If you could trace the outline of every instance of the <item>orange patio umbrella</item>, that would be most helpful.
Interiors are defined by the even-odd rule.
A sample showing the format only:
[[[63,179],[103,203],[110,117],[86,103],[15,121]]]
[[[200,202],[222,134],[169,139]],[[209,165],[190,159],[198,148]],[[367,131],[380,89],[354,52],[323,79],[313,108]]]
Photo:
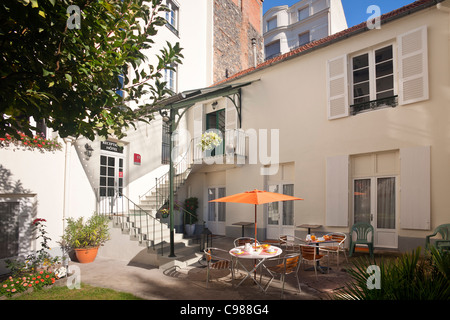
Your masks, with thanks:
[[[304,199],[282,194],[265,191],[255,189],[252,191],[247,191],[240,193],[224,197],[209,201],[210,202],[223,202],[242,203],[255,204],[255,242],[257,235],[257,205],[281,201],[300,200],[304,200]]]

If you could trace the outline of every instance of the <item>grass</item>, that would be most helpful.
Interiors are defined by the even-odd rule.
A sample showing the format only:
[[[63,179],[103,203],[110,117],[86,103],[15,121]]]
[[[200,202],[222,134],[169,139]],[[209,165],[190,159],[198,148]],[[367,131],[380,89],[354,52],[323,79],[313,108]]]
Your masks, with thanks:
[[[65,286],[56,286],[46,289],[25,293],[16,297],[14,296],[8,300],[144,300],[129,293],[121,292],[110,289],[96,287],[81,283],[81,289],[70,289]]]

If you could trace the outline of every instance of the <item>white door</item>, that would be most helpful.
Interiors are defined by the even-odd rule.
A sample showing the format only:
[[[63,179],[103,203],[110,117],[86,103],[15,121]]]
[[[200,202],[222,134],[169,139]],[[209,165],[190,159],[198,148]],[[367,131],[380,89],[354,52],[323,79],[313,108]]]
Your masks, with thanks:
[[[208,202],[208,219],[207,224],[208,228],[213,234],[218,235],[225,235],[226,208],[226,203],[218,202]],[[208,201],[224,197],[226,196],[226,187],[209,187],[208,190]]]
[[[378,247],[393,248],[398,248],[398,238],[396,226],[397,190],[395,177],[375,177],[359,179],[354,179],[353,184],[353,203],[354,223],[359,222],[369,222],[374,228],[374,246]]]
[[[294,235],[294,206],[293,201],[283,201],[281,202],[276,202],[267,204],[267,230],[266,239],[278,239],[280,235]],[[273,184],[268,186],[268,191],[271,192],[280,193],[293,196],[294,194],[294,184]]]
[[[124,159],[123,157],[110,154],[102,154],[100,157],[100,173],[99,190],[100,206],[99,210],[104,214],[118,214],[123,212],[124,203],[122,195],[124,186]]]

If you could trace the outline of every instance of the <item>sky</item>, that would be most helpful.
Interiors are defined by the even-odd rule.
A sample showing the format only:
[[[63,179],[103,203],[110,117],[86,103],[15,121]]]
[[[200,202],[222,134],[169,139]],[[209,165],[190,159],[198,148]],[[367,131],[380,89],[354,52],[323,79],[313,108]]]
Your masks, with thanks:
[[[382,14],[386,13],[411,3],[415,0],[341,0],[344,10],[347,22],[348,27],[351,27],[355,25],[365,21],[373,14],[371,10],[368,14],[367,12],[367,8],[372,5],[377,5],[380,9]],[[269,9],[275,6],[286,5],[291,6],[301,0],[264,0],[263,5],[263,14]]]

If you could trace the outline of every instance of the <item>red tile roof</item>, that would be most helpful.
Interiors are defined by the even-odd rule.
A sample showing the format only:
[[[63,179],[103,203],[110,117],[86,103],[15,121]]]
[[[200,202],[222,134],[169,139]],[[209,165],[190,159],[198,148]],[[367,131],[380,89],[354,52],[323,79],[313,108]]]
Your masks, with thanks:
[[[365,31],[369,30],[366,26],[366,21],[352,27],[318,40],[312,42],[266,61],[258,65],[239,72],[225,79],[214,84],[213,86],[226,83],[226,82],[234,80],[253,72],[290,59],[291,58],[304,54],[319,48],[347,38]],[[412,3],[387,13],[382,15],[380,19],[382,24],[409,14],[416,11],[424,9],[443,1],[444,0],[419,0]]]

